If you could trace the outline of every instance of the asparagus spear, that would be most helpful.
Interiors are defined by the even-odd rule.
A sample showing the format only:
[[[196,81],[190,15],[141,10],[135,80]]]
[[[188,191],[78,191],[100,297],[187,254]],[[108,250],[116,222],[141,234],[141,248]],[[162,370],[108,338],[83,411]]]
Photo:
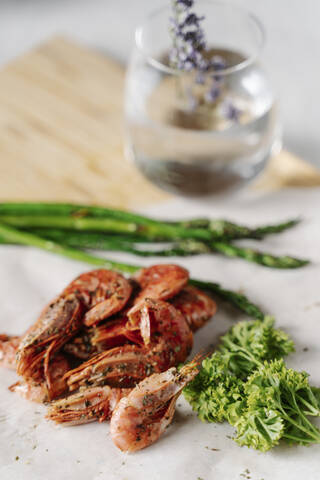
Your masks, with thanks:
[[[141,268],[140,266],[122,263],[98,257],[73,248],[63,246],[58,243],[44,239],[36,235],[27,232],[23,232],[4,224],[0,223],[0,238],[2,242],[31,246],[69,258],[96,266],[103,267],[112,270],[118,271],[122,273],[133,274]],[[248,315],[258,319],[264,318],[264,313],[245,296],[235,292],[224,289],[218,284],[194,279],[190,279],[191,284],[215,294]]]
[[[90,232],[91,231],[109,233],[123,234],[139,236],[149,240],[157,241],[166,240],[172,241],[182,239],[191,239],[200,240],[204,242],[209,242],[213,240],[221,239],[221,234],[203,229],[188,229],[178,226],[166,224],[141,225],[131,222],[131,223],[109,218],[81,218],[58,216],[42,216],[38,215],[32,216],[20,216],[6,215],[0,217],[1,221],[14,227],[23,228],[50,228]]]
[[[194,279],[190,279],[190,283],[195,286],[201,289],[215,294],[219,297],[232,305],[249,316],[255,318],[259,320],[263,320],[265,316],[262,312],[259,307],[249,301],[245,295],[232,291],[224,289],[218,284],[210,282],[201,281]]]
[[[142,240],[138,237],[111,236],[102,235],[92,232],[77,232],[48,229],[40,229],[35,231],[36,234],[68,246],[78,248],[118,251],[122,251],[145,257],[154,256],[161,256],[165,257],[176,256],[186,256],[213,252],[218,252],[230,257],[235,257],[242,258],[248,261],[272,268],[285,269],[302,267],[310,262],[308,260],[295,258],[290,256],[276,256],[249,248],[242,248],[226,242],[214,242],[206,243],[195,240],[188,240],[177,242],[166,248],[151,249],[147,250],[139,248],[136,244]]]
[[[30,202],[9,202],[7,203],[0,203],[0,215],[26,216],[35,215],[45,216],[49,215],[58,216],[72,216],[80,218],[88,217],[101,218],[111,218],[126,222],[132,222],[142,224],[154,224],[161,223],[148,217],[118,209],[96,206],[62,203]]]
[[[136,243],[145,244],[156,243],[152,239],[134,234],[126,235],[128,234],[101,233],[84,231],[64,230],[52,228],[28,228],[23,230],[28,231],[36,235],[47,238],[72,247],[89,249],[104,250],[113,249],[108,246],[112,244],[122,243],[120,244],[126,243],[131,245]]]
[[[70,258],[74,260],[85,262],[96,266],[125,273],[132,274],[142,267],[122,263],[98,257],[79,250],[61,245],[58,243],[38,236],[28,232],[24,232],[11,227],[4,224],[0,223],[0,242],[3,243],[16,244],[36,247],[47,251],[56,254]]]
[[[182,241],[174,243],[170,243],[169,246],[154,248],[148,250],[141,248],[141,244],[146,240],[141,237],[124,236],[118,235],[103,235],[93,232],[82,232],[66,231],[54,229],[32,229],[31,232],[35,234],[67,246],[77,248],[84,249],[105,250],[131,253],[135,255],[144,257],[157,256],[169,257],[174,256],[188,256],[203,253],[208,253],[212,250],[205,243],[197,241],[191,240]]]
[[[229,257],[237,257],[242,258],[250,262],[256,263],[267,267],[281,269],[286,269],[299,268],[308,264],[310,262],[305,259],[299,259],[294,257],[286,256],[275,256],[268,253],[252,249],[253,248],[242,248],[229,243],[223,242],[211,242],[210,245],[213,250],[221,253]]]
[[[24,202],[22,203],[0,203],[0,216],[6,215],[11,216],[26,216],[26,217],[38,215],[43,217],[50,216],[62,216],[80,218],[108,218],[131,224],[155,226],[164,228],[168,226],[175,227],[179,229],[195,230],[204,229],[210,232],[213,235],[205,235],[206,238],[232,239],[241,238],[262,238],[265,234],[279,233],[295,225],[300,221],[297,219],[291,220],[277,224],[264,226],[256,228],[250,228],[224,220],[213,220],[202,218],[172,222],[160,221],[145,216],[130,212],[112,208],[71,204],[57,203],[34,203]],[[187,236],[182,234],[180,230],[174,230],[176,235],[180,231],[178,238],[187,238]],[[204,237],[195,233],[196,237],[190,232],[190,238],[199,238],[204,239]]]
[[[276,224],[262,226],[254,228],[250,228],[242,225],[235,224],[225,220],[210,220],[209,224],[207,228],[211,231],[220,232],[222,239],[240,239],[245,238],[260,239],[267,235],[272,234],[280,233],[296,225],[301,221],[297,218]]]
[[[187,238],[193,238],[208,241],[214,238],[214,233],[204,229],[187,229],[179,226],[166,224],[141,224],[123,221],[111,218],[79,217],[74,217],[46,215],[27,215],[16,216],[12,215],[0,215],[0,221],[17,228],[37,228],[41,227],[83,231],[90,231],[126,234],[132,234],[155,240],[173,240]]]

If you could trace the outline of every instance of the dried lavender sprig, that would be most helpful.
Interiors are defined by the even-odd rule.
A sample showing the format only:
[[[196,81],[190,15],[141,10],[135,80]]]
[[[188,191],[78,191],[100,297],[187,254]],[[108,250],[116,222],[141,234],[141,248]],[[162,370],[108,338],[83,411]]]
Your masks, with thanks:
[[[172,4],[173,12],[173,18],[171,18],[171,32],[174,46],[170,53],[170,64],[179,70],[190,71],[194,69],[203,71],[207,70],[209,66],[209,62],[203,58],[202,52],[205,48],[204,31],[201,26],[204,17],[200,17],[191,11],[194,1],[173,0]]]
[[[196,83],[201,84],[205,84],[205,77],[210,71],[210,84],[209,88],[204,95],[204,99],[207,104],[214,104],[220,99],[222,92],[221,88],[224,84],[224,80],[219,73],[227,67],[225,59],[219,55],[214,55],[211,59],[207,58],[204,54],[207,50],[205,34],[202,23],[206,17],[197,15],[191,10],[194,5],[194,0],[172,0],[172,6],[173,16],[171,19],[171,26],[170,30],[173,46],[169,54],[169,62],[172,67],[185,72],[196,71]],[[229,98],[221,100],[220,111],[223,116],[227,119],[238,122],[240,115],[240,111],[232,102]],[[192,93],[189,87],[186,92],[190,110],[194,110],[198,105],[197,99]]]

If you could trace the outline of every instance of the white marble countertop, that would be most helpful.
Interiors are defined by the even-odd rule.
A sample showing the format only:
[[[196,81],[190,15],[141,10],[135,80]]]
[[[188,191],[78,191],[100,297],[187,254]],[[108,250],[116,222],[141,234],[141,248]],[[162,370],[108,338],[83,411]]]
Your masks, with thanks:
[[[319,106],[320,102],[320,30],[318,26],[320,15],[320,2],[316,0],[233,0],[233,3],[241,4],[258,15],[266,26],[268,39],[263,58],[279,98],[280,102],[284,127],[284,140],[286,148],[306,159],[320,166]],[[113,55],[121,61],[126,62],[132,45],[134,28],[149,11],[164,4],[165,0],[0,0],[0,65],[20,54],[35,44],[56,33],[65,33],[89,45]]]

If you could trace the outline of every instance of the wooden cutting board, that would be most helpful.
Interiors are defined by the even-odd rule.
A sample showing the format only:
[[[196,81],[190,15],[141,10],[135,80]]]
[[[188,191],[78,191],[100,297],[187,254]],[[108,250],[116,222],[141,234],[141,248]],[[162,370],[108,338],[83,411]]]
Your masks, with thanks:
[[[0,73],[0,200],[29,200],[70,201],[88,203],[98,203],[122,207],[133,207],[157,202],[171,197],[146,181],[124,156],[123,147],[123,122],[122,113],[124,70],[117,62],[94,51],[85,48],[65,38],[55,37],[7,65]],[[320,185],[320,173],[314,168],[285,151],[271,161],[267,170],[253,186],[257,188],[270,189],[288,186],[311,186]]]

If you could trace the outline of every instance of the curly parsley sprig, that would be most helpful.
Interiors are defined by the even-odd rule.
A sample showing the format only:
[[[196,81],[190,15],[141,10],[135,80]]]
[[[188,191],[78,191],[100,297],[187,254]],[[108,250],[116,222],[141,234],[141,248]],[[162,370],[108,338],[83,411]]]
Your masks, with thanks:
[[[274,320],[267,316],[263,321],[239,322],[222,338],[220,347],[211,357],[204,360],[198,376],[184,389],[184,394],[201,420],[211,422],[227,421],[236,428],[235,440],[241,445],[245,445],[262,451],[266,451],[278,444],[281,438],[292,444],[308,445],[312,443],[320,443],[320,430],[309,420],[309,416],[320,416],[320,389],[309,385],[308,374],[287,368],[282,358],[294,351],[294,344],[284,331],[274,328]]]

